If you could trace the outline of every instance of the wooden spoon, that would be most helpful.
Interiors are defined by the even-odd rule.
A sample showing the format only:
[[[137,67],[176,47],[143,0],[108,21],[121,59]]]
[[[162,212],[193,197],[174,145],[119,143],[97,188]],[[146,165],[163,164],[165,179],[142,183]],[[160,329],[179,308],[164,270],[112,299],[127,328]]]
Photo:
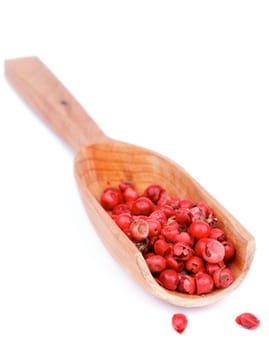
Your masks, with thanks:
[[[76,153],[75,162],[75,174],[79,190],[87,212],[101,239],[110,253],[119,263],[143,288],[159,298],[172,304],[185,307],[200,307],[216,302],[239,286],[246,275],[252,262],[255,250],[255,241],[252,235],[215,199],[181,167],[165,157],[155,152],[137,146],[114,140],[106,136],[103,132],[64,86],[37,57],[25,57],[5,61],[5,70],[7,79],[17,91],[25,100]],[[215,291],[207,295],[199,296],[168,291],[157,284],[151,274],[142,255],[136,247],[121,231],[102,207],[99,201],[101,193],[108,183],[117,186],[120,180],[132,182],[140,192],[148,185],[152,183],[160,183],[172,194],[195,201],[204,201],[214,208],[215,213],[219,220],[219,227],[224,228],[229,240],[233,241],[236,249],[236,257],[231,268],[235,274],[236,280],[229,288]]]

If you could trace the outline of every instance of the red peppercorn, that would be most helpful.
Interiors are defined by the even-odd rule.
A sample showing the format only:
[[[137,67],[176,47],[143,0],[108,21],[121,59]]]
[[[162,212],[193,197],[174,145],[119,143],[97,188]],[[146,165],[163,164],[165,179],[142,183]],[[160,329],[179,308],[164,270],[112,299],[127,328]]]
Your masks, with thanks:
[[[157,184],[152,184],[147,187],[144,192],[144,196],[148,197],[152,202],[157,203],[160,197],[160,196],[164,189],[159,185]]]
[[[183,231],[179,233],[174,237],[175,241],[176,242],[180,242],[184,243],[189,246],[192,247],[194,243],[194,238],[187,232]]]
[[[217,240],[222,242],[222,241],[226,240],[226,238],[225,234],[223,230],[219,228],[211,228],[210,232],[208,236],[208,238],[216,239]]]
[[[175,210],[179,208],[180,204],[180,199],[179,197],[174,195],[170,195],[168,199],[167,198],[167,202],[166,204],[170,205],[174,210],[175,208]]]
[[[134,188],[132,184],[132,183],[125,181],[120,181],[119,184],[119,188],[123,193],[127,188],[131,187]]]
[[[179,259],[183,261],[185,261],[189,259],[192,256],[193,252],[192,248],[189,246],[181,242],[178,242],[174,244],[172,248],[173,255],[177,257]]]
[[[212,239],[208,238],[205,244],[201,250],[202,256],[204,259],[205,260],[210,263],[217,263],[223,260],[225,255],[225,250],[223,245],[219,241]]]
[[[159,235],[161,231],[161,223],[157,220],[149,217],[147,220],[147,221],[149,225],[149,236],[152,237]]]
[[[178,233],[174,232],[166,232],[163,236],[166,241],[170,243],[176,243],[177,241],[177,239]]]
[[[130,213],[130,206],[126,203],[122,203],[117,205],[113,208],[112,213],[114,215],[118,215],[122,213]]]
[[[147,221],[143,219],[138,218],[131,223],[130,227],[131,239],[137,242],[145,240],[148,237],[149,233],[149,225]]]
[[[206,250],[205,249],[206,244],[208,240],[208,238],[202,238],[198,240],[195,245],[194,250],[196,255],[202,257],[202,251]]]
[[[175,216],[176,221],[181,224],[188,225],[191,223],[191,216],[188,208],[181,207],[183,208],[180,208],[176,211]]]
[[[166,259],[166,264],[167,268],[175,270],[176,272],[180,272],[184,269],[184,265],[185,266],[183,261],[177,259],[171,255],[165,257]]]
[[[165,213],[157,208],[155,208],[153,212],[149,215],[149,219],[153,219],[159,221],[161,225],[162,226],[163,226],[167,223],[167,219]]]
[[[235,248],[232,242],[228,241],[222,241],[223,247],[224,245],[225,252],[224,261],[227,262],[233,259],[235,255]]]
[[[190,207],[189,212],[191,217],[191,221],[193,222],[196,221],[201,221],[206,222],[206,215],[202,209],[196,206],[195,206],[191,208]]]
[[[196,207],[198,207],[205,217],[206,216],[207,216],[209,211],[209,207],[207,203],[202,201],[200,201],[196,203]]]
[[[126,202],[131,202],[138,198],[138,194],[136,190],[133,187],[129,186],[124,190],[123,195],[123,197]]]
[[[161,232],[164,236],[167,241],[174,241],[174,239],[175,235],[179,233],[178,226],[179,226],[177,222],[174,221],[174,222],[167,224],[163,226]]]
[[[210,227],[206,222],[202,221],[198,220],[200,221],[193,221],[189,227],[188,231],[194,238],[199,239],[204,238],[208,236],[210,232]]]
[[[170,253],[171,249],[170,245],[164,240],[162,239],[158,239],[154,244],[153,248],[156,254],[163,256],[167,256]]]
[[[188,322],[187,318],[184,314],[180,313],[176,313],[178,314],[174,314],[172,318],[172,325],[175,330],[176,331],[181,334],[182,333],[183,333],[186,328],[188,324]]]
[[[152,202],[149,198],[143,196],[138,198],[132,203],[131,210],[132,215],[143,215],[147,216],[153,212],[154,206]]]
[[[165,258],[159,255],[152,254],[145,259],[150,271],[153,273],[159,273],[165,269],[166,267],[166,262]]]
[[[175,212],[173,208],[173,207],[168,204],[164,204],[160,206],[159,205],[159,209],[164,212],[167,218],[170,218],[175,216]]]
[[[162,286],[165,288],[169,290],[175,290],[177,289],[178,281],[178,273],[174,270],[170,269],[166,269],[162,271],[159,276],[159,280]]]
[[[197,293],[198,295],[207,294],[211,292],[213,290],[214,286],[214,282],[212,278],[209,274],[203,272],[199,272],[193,277],[195,277]]]
[[[183,199],[185,200],[181,200],[180,203],[180,207],[183,208],[189,208],[189,209],[193,207],[194,204],[193,201],[192,201],[188,199]]]
[[[186,293],[191,295],[195,293],[196,291],[196,283],[195,278],[189,275],[183,274],[179,274],[179,280],[177,290],[181,292]]]
[[[210,263],[206,262],[205,267],[206,272],[210,274],[211,275],[213,275],[213,273],[221,268],[224,268],[225,267],[225,263],[222,261],[218,263]]]
[[[159,199],[157,203],[158,206],[161,206],[168,203],[171,197],[165,190],[161,192]]]
[[[122,231],[126,233],[129,229],[131,224],[133,221],[133,217],[128,213],[122,213],[115,217],[115,223],[120,227]]]
[[[122,195],[119,189],[112,187],[110,188],[108,188],[102,193],[100,201],[103,208],[107,210],[111,210],[117,206],[118,204],[122,202]]]
[[[205,270],[204,261],[201,257],[195,256],[191,256],[185,263],[185,267],[187,271],[189,271],[194,274],[200,271],[204,272]]]
[[[238,324],[244,327],[245,328],[252,330],[256,329],[260,324],[260,321],[254,314],[250,313],[243,313],[238,316],[237,316],[235,320],[237,324]]]
[[[232,284],[234,282],[235,278],[232,272],[229,268],[220,268],[213,273],[213,280],[216,288],[226,288]]]

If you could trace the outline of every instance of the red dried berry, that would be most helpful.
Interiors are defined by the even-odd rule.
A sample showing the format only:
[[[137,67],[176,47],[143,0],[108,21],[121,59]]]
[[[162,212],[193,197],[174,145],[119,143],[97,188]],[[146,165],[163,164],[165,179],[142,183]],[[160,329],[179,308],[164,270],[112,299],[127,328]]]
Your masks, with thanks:
[[[200,271],[204,272],[205,271],[204,260],[200,257],[196,256],[192,256],[185,262],[185,266],[186,270],[194,274],[195,274]]]
[[[198,272],[195,276],[196,286],[196,290],[198,295],[207,294],[211,292],[213,290],[214,286],[214,282],[212,278],[209,274],[202,272]]]
[[[143,219],[138,218],[131,223],[130,227],[131,239],[137,242],[145,240],[148,237],[149,233],[149,225],[147,221]]]
[[[157,220],[152,218],[148,218],[147,221],[149,225],[149,236],[152,237],[159,235],[161,231],[161,223]]]
[[[160,197],[160,196],[164,189],[159,185],[157,184],[152,184],[147,187],[144,192],[144,196],[147,196],[152,202],[157,203]]]
[[[226,238],[225,234],[223,230],[219,228],[211,228],[210,232],[208,236],[208,238],[210,238],[215,239],[219,241],[223,241],[227,239]]]
[[[166,258],[166,264],[167,268],[175,270],[177,272],[181,272],[184,268],[184,262],[179,260],[174,257],[170,255],[164,258]]]
[[[175,218],[177,222],[181,224],[188,225],[191,223],[191,216],[188,208],[180,208],[176,211],[175,216]]]
[[[220,268],[213,273],[213,280],[216,288],[226,288],[232,284],[234,282],[235,278],[232,272],[229,268]]]
[[[251,330],[255,329],[260,325],[260,321],[254,314],[250,313],[243,313],[238,316],[237,316],[235,320],[237,324],[241,325],[243,327]]]
[[[189,227],[188,231],[194,238],[199,239],[204,238],[208,236],[210,232],[210,227],[206,222],[197,220],[191,223],[191,224]]]
[[[207,216],[209,212],[210,209],[207,203],[202,201],[200,201],[196,203],[196,208],[197,206],[204,215],[205,216]]]
[[[192,247],[194,243],[194,238],[187,232],[183,231],[179,233],[173,238],[175,238],[175,242],[181,242],[186,244],[190,246],[191,247]]]
[[[180,198],[177,196],[171,195],[168,199],[166,204],[170,205],[173,209],[178,209],[180,205]]]
[[[158,239],[154,244],[153,248],[154,248],[155,253],[162,256],[166,256],[170,253],[171,249],[170,245],[164,240],[160,239]]]
[[[122,213],[115,217],[115,222],[120,228],[120,229],[126,233],[129,229],[131,224],[133,221],[133,217],[128,213]]]
[[[179,274],[179,280],[177,290],[181,292],[186,293],[191,295],[195,293],[196,291],[196,285],[195,278],[189,275],[183,274]]]
[[[159,221],[161,225],[162,226],[163,226],[167,223],[167,219],[165,213],[162,211],[156,208],[155,209],[151,214],[150,213],[149,219],[153,219]]]
[[[159,206],[159,209],[164,212],[167,218],[170,218],[175,216],[175,212],[172,206],[168,205],[169,204],[165,204],[161,206]]]
[[[173,255],[177,258],[183,261],[185,261],[189,259],[193,254],[193,251],[191,247],[181,242],[178,242],[174,244],[172,248]]]
[[[126,203],[122,203],[117,205],[113,208],[112,213],[114,215],[118,215],[122,213],[130,213],[130,206]]]
[[[166,267],[166,259],[163,257],[159,255],[156,255],[152,254],[145,259],[151,273],[159,273],[165,269]]]
[[[167,241],[172,241],[174,240],[174,236],[179,233],[178,226],[179,226],[177,222],[174,221],[174,222],[167,224],[162,227],[161,233],[163,234]]]
[[[204,249],[201,249],[202,256],[204,259],[206,261],[210,263],[216,263],[221,262],[224,258],[225,254],[225,250],[223,244],[218,241],[217,240],[208,238],[203,248]]]
[[[159,199],[157,203],[158,206],[161,206],[168,203],[171,197],[165,190],[161,192]]]
[[[170,290],[175,290],[177,289],[178,281],[178,274],[175,270],[169,269],[165,269],[165,270],[161,272],[159,276],[159,280],[162,286],[167,289]]]
[[[119,184],[119,189],[122,191],[124,191],[129,187],[135,188],[134,187],[132,184],[132,183],[125,181],[120,181]]]
[[[198,240],[195,245],[194,250],[196,255],[200,257],[202,257],[202,251],[206,250],[205,249],[206,244],[208,240],[208,238],[202,238]]]
[[[100,202],[104,209],[109,210],[111,210],[121,203],[123,199],[122,198],[122,194],[119,189],[112,187],[105,189],[101,196]]]
[[[149,198],[143,196],[138,198],[132,203],[131,210],[132,215],[143,215],[147,216],[151,214],[153,212],[154,206],[152,202]]]
[[[214,272],[222,268],[225,268],[225,263],[222,261],[218,263],[210,263],[206,262],[205,267],[206,272],[211,275],[213,275]]]
[[[194,203],[190,200],[186,199],[182,200],[180,202],[180,207],[183,208],[189,208],[189,209],[193,207]]]
[[[234,258],[235,254],[235,248],[232,242],[228,241],[222,241],[222,243],[224,247],[225,251],[225,255],[223,260],[227,262],[228,261],[232,260]]]
[[[206,215],[203,210],[196,206],[195,206],[191,208],[190,207],[189,212],[191,216],[191,220],[192,222],[197,221],[207,222],[206,221]]]
[[[176,313],[178,314],[174,314],[172,318],[172,325],[175,330],[176,331],[181,334],[182,333],[183,333],[186,328],[188,324],[188,322],[187,318],[184,314],[180,313]]]
[[[136,190],[133,187],[129,186],[124,190],[123,194],[124,200],[127,202],[131,202],[137,199],[138,198],[138,194]]]

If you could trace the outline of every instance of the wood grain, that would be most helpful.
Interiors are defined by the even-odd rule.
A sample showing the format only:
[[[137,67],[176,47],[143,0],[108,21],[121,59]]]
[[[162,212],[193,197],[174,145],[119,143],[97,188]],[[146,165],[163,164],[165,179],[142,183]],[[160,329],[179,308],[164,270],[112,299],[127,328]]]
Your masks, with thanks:
[[[41,61],[38,57],[26,57],[24,58],[13,59],[5,61],[5,71],[7,79],[15,89],[31,107],[59,136],[63,141],[77,152],[82,146],[108,139],[103,132],[85,110],[72,95],[67,89]]]
[[[245,277],[252,263],[255,251],[255,239],[231,214],[189,174],[184,169],[174,162],[156,152],[137,146],[110,139],[103,132],[61,83],[37,57],[8,60],[5,65],[7,78],[16,90],[25,100],[76,153],[75,162],[75,174],[82,200],[88,215],[98,234],[109,252],[128,273],[134,279],[146,290],[155,296],[169,303],[185,307],[200,307],[216,302],[237,288]],[[219,220],[219,227],[224,228],[229,240],[233,240],[236,250],[236,257],[231,267],[236,277],[235,281],[228,289],[218,290],[204,296],[191,296],[176,292],[170,292],[157,284],[151,274],[142,255],[135,246],[121,231],[101,206],[99,202],[101,192],[108,184],[117,186],[120,180],[132,182],[140,192],[148,185],[152,183],[160,183],[172,194],[195,201],[205,200],[214,210]]]

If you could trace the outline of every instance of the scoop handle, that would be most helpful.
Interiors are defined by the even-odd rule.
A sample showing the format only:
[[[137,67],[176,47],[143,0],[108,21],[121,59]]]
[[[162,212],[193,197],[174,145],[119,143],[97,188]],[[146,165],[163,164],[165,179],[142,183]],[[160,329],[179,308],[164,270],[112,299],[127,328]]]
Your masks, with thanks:
[[[91,144],[102,142],[108,140],[108,138],[89,115],[72,95],[56,77],[45,65],[38,57],[25,57],[5,60],[5,72],[7,79],[17,92],[28,104],[60,137],[63,141],[75,151],[77,151],[82,147]]]

